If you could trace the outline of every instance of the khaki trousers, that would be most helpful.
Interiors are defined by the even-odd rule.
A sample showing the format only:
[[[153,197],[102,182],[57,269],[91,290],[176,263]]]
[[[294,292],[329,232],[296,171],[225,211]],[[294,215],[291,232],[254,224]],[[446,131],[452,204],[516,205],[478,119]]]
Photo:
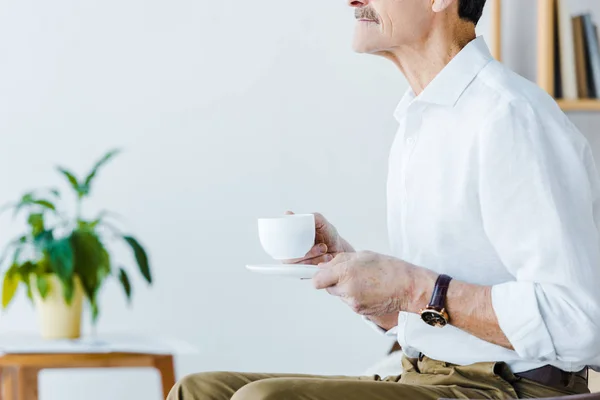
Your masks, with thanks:
[[[404,373],[400,376],[382,379],[378,376],[368,377],[326,376],[216,372],[195,374],[185,377],[172,388],[167,400],[288,400],[436,400],[444,398],[455,399],[497,399],[542,398],[588,393],[587,384],[583,378],[575,377],[562,388],[550,388],[528,380],[516,377],[504,363],[481,363],[465,366],[457,366],[423,357],[421,361],[404,357],[403,362]]]

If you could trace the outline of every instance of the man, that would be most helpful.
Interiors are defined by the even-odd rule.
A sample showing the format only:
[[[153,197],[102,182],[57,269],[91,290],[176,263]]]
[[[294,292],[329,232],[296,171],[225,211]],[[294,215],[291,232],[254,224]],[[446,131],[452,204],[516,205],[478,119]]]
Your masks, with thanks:
[[[305,259],[290,261],[317,264],[322,268],[313,279],[315,287],[340,298],[377,328],[397,338],[405,355],[401,377],[325,377],[224,373],[197,374],[185,378],[172,389],[170,399],[283,399],[432,400],[442,398],[540,398],[587,392],[587,367],[597,365],[600,354],[600,289],[600,182],[588,143],[545,92],[493,60],[483,40],[474,32],[486,0],[348,0],[356,10],[357,25],[354,46],[358,52],[381,55],[392,61],[405,76],[411,86],[394,113],[400,126],[389,157],[388,198],[388,224],[393,257],[369,252],[355,252],[326,219],[317,214],[317,243]]]

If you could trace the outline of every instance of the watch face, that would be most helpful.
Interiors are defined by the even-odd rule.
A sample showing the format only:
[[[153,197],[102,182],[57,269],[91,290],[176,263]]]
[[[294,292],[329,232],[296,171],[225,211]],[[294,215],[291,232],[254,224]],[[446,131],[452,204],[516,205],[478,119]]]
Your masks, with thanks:
[[[445,317],[439,312],[434,310],[426,310],[421,313],[421,315],[422,319],[428,324],[437,327],[443,327],[447,325],[447,321]]]

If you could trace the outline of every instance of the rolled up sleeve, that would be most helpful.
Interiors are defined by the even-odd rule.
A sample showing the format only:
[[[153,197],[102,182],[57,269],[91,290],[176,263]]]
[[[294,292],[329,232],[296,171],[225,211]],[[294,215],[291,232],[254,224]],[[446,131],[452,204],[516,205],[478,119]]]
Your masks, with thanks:
[[[526,102],[515,102],[497,115],[481,133],[479,145],[479,193],[483,226],[493,248],[514,279],[492,287],[492,304],[501,328],[521,358],[548,362],[556,360],[578,363],[600,355],[600,337],[597,332],[600,315],[600,240],[598,229],[600,220],[599,199],[600,186],[589,145],[565,117],[538,117]]]
[[[382,335],[387,336],[393,337],[397,336],[398,326],[396,326],[388,330],[385,329],[381,327],[372,321],[368,318],[368,317],[364,316],[362,318],[364,322],[368,325],[374,330]]]

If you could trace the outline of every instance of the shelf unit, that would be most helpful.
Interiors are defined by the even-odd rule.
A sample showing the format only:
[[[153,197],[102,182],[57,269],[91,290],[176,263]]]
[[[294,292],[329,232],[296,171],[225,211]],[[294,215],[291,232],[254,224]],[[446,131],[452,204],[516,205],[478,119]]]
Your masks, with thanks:
[[[538,85],[552,95],[554,94],[554,0],[537,0],[537,9],[538,13],[537,22],[537,81]],[[502,21],[502,0],[492,0],[492,9],[491,34],[493,38],[492,53],[497,60],[501,61],[502,29],[501,25]],[[600,99],[589,99],[569,100],[557,99],[557,102],[564,111],[600,111]]]

